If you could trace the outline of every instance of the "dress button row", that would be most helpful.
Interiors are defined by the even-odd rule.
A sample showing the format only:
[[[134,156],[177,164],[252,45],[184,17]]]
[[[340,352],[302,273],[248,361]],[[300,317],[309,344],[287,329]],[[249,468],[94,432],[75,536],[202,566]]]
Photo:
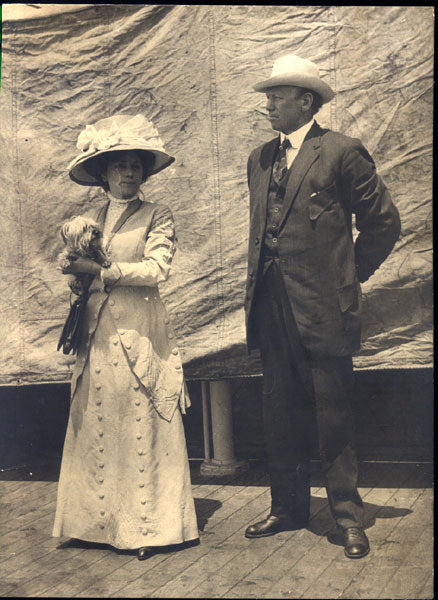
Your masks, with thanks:
[[[134,383],[133,382],[132,387],[134,390],[138,390],[139,389],[139,385],[138,383]]]
[[[113,340],[113,345],[118,345],[118,340],[116,339]]]
[[[100,367],[96,367],[95,370],[96,373],[100,373],[101,371]]]
[[[102,421],[103,418],[100,414],[98,417],[98,421]]]
[[[138,450],[138,454],[139,456],[143,455],[143,450],[141,449]]]
[[[136,438],[138,439],[136,440],[140,440],[142,438],[141,434],[137,434]]]
[[[137,416],[136,419],[136,420],[138,423],[141,419],[141,417]]]
[[[99,383],[97,383],[95,387],[97,389],[95,390],[100,390],[101,388],[101,384]]]
[[[140,401],[138,399],[136,402],[135,400],[135,405],[138,406],[140,405]]]
[[[144,467],[140,467],[139,470],[140,472],[144,472]]]
[[[105,526],[102,524],[100,524],[100,528],[103,529],[104,529]]]
[[[139,486],[139,488],[144,488],[145,484],[144,483],[140,483]]]
[[[102,402],[101,400],[96,400],[96,405],[99,406],[103,403]]]
[[[103,446],[99,446],[98,450],[102,453],[104,451],[104,447]]]
[[[101,516],[104,516],[105,515],[105,511],[103,510],[101,510],[100,513]]]
[[[144,498],[141,499],[141,504],[144,505],[146,504],[146,499]]]
[[[100,499],[104,499],[105,495],[104,497],[104,494],[98,494],[98,496]]]
[[[118,365],[118,360],[116,359],[113,360],[113,365],[116,366]]]
[[[98,477],[98,483],[101,484],[105,481],[104,480],[101,476],[99,479]]]
[[[99,437],[103,437],[104,433],[103,431],[99,431],[98,433]]]
[[[103,469],[104,467],[104,463],[99,463],[99,468]]]

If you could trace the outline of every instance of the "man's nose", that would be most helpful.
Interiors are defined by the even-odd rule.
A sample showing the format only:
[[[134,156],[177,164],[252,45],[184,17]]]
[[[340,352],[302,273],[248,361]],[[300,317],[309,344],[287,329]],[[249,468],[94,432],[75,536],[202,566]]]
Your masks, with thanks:
[[[267,99],[266,106],[266,110],[268,111],[272,111],[274,109],[274,105],[272,100],[271,99]]]

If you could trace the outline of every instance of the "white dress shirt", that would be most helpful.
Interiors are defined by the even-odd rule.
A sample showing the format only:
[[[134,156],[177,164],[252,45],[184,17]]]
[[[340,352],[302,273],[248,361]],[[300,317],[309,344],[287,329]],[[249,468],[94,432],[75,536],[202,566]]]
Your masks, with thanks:
[[[282,132],[280,132],[280,140],[282,144],[287,137],[292,145],[286,149],[286,158],[288,170],[290,168],[298,153],[300,149],[305,137],[315,121],[313,119],[307,123],[303,126],[290,134],[286,135]]]

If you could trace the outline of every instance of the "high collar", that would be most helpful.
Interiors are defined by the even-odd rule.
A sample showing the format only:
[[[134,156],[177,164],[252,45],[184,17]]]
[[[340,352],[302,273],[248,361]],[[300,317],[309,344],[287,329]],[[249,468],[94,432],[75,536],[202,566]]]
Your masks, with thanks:
[[[106,192],[106,194],[111,203],[116,205],[125,206],[129,204],[131,202],[139,197],[139,192],[137,191],[132,197],[125,199],[117,198],[113,196],[110,192]]]
[[[306,136],[312,127],[316,120],[312,119],[310,121],[300,128],[294,131],[287,135],[280,131],[280,142],[283,143],[286,138],[289,139],[292,148],[299,149],[301,146]]]

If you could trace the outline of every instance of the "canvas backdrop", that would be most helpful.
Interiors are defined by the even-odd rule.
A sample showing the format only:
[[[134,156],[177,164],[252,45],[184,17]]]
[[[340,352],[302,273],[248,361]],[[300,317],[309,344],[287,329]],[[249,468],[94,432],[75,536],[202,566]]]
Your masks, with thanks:
[[[337,95],[316,117],[323,126],[360,138],[375,160],[401,214],[402,234],[392,254],[364,287],[363,347],[353,360],[357,369],[426,367],[432,364],[432,165],[433,7],[119,5],[22,5],[21,13],[14,5],[3,5],[3,26],[0,105],[1,133],[0,189],[0,385],[69,380],[73,359],[56,351],[57,341],[70,304],[65,278],[56,270],[56,258],[62,247],[58,229],[65,220],[104,200],[100,189],[78,186],[67,177],[66,166],[77,153],[76,138],[85,125],[118,112],[143,114],[154,121],[175,164],[142,186],[146,199],[167,204],[175,215],[178,243],[171,276],[160,288],[176,330],[187,377],[208,379],[260,373],[259,357],[247,357],[243,307],[245,289],[248,224],[247,157],[253,148],[274,136],[263,114],[265,96],[251,90],[254,83],[269,76],[275,58],[291,52],[314,61]]]

